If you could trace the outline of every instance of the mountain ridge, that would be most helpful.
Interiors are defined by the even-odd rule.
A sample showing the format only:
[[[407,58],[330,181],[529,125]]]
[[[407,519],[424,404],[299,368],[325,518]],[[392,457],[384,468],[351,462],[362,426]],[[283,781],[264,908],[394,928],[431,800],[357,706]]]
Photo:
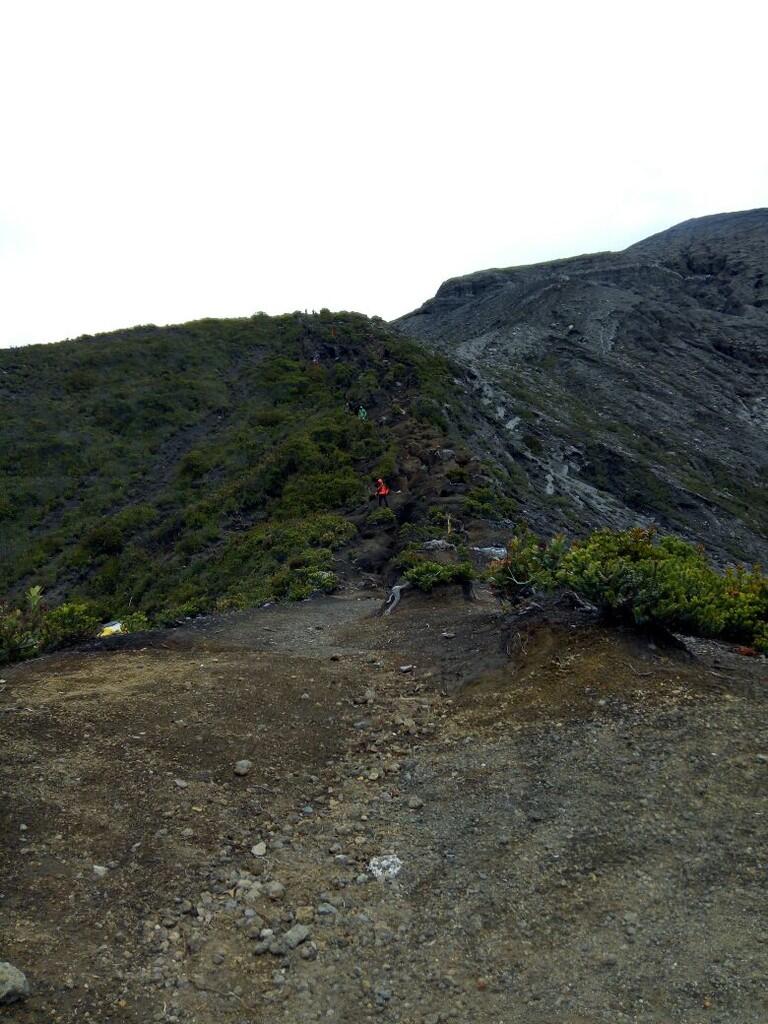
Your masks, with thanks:
[[[768,558],[766,431],[768,427],[768,208],[692,219],[617,252],[603,252],[521,267],[482,271],[445,281],[432,299],[392,323],[396,329],[455,360],[474,375],[479,403],[496,423],[494,442],[501,459],[511,458],[526,470],[531,485],[526,499],[534,519],[557,527],[556,516],[548,515],[540,496],[561,497],[569,513],[561,521],[593,526],[606,517],[614,526],[651,521],[704,542],[721,561]]]
[[[135,328],[61,343],[0,351],[0,398],[5,408],[0,475],[0,589],[15,598],[28,586],[41,585],[53,600],[77,595],[93,601],[110,617],[138,608],[161,620],[310,593],[314,587],[378,578],[390,584],[403,572],[403,553],[457,531],[460,549],[503,547],[517,523],[526,522],[540,535],[584,536],[600,527],[654,526],[702,544],[720,565],[768,561],[768,308],[762,304],[764,275],[768,278],[768,211],[751,211],[733,221],[731,214],[672,230],[673,243],[658,235],[620,254],[604,253],[450,280],[423,308],[393,324],[351,313],[288,314]],[[393,487],[392,510],[372,513],[371,480],[382,473]]]

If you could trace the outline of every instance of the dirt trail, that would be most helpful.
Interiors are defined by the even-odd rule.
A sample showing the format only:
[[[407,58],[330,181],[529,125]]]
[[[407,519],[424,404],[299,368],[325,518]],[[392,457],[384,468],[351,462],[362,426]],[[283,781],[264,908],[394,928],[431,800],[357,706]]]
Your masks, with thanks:
[[[762,1024],[766,1019],[765,785],[768,749],[765,660],[739,659],[724,647],[701,643],[696,661],[628,634],[608,633],[564,611],[513,625],[487,600],[470,606],[457,597],[411,598],[391,618],[371,618],[379,598],[346,596],[204,620],[177,631],[125,638],[5,670],[0,699],[3,792],[0,858],[0,956],[27,972],[34,994],[4,1011],[12,1021],[237,1023],[269,1021],[505,1022],[584,1024]],[[370,859],[390,854],[403,862],[395,879],[375,881]],[[244,757],[253,765],[243,777],[232,769]]]

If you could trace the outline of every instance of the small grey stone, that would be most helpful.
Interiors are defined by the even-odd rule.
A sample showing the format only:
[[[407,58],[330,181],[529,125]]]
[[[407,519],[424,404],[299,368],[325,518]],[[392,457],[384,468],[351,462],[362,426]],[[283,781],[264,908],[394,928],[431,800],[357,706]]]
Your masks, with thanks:
[[[317,957],[318,951],[316,945],[312,942],[307,942],[302,947],[300,951],[300,955],[302,959],[310,961],[315,960]]]
[[[107,875],[108,869],[106,866],[99,865],[93,864],[93,871],[94,875],[98,878],[103,878]]]
[[[178,778],[174,780],[176,786],[181,789],[184,789],[188,787],[189,783],[182,779]]]
[[[245,759],[243,759],[236,762],[233,770],[236,775],[241,776],[246,776],[252,767],[252,761]]]
[[[305,941],[311,933],[310,928],[302,924],[296,924],[284,934],[283,940],[290,949],[294,949]]]
[[[263,886],[263,891],[266,896],[272,900],[278,900],[282,898],[285,892],[285,886],[278,881],[274,880],[267,883]]]
[[[266,846],[266,842],[262,840],[253,846],[251,849],[252,854],[257,857],[261,857],[265,856],[267,847]]]
[[[25,999],[30,995],[30,987],[25,975],[17,968],[8,962],[0,962],[0,1005],[5,1005]]]
[[[415,810],[422,808],[424,805],[424,801],[417,796],[413,796],[408,799],[408,808]]]

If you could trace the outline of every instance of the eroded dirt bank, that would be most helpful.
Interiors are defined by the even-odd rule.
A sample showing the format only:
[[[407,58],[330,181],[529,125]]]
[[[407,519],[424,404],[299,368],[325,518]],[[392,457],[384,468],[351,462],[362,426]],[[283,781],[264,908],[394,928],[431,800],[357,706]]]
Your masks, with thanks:
[[[0,698],[3,788],[0,893],[0,956],[27,972],[33,996],[3,1010],[12,1021],[181,1021],[201,1024],[276,1021],[507,1022],[585,1024],[704,1022],[762,1024],[768,1017],[766,990],[766,665],[702,644],[695,661],[567,616],[510,626],[490,602],[470,605],[452,597],[414,598],[390,619],[370,618],[377,600],[347,596],[205,621],[183,630],[44,659],[5,671]],[[403,862],[397,878],[376,882],[369,869],[370,859],[389,854]],[[253,762],[245,776],[232,771],[240,758]]]

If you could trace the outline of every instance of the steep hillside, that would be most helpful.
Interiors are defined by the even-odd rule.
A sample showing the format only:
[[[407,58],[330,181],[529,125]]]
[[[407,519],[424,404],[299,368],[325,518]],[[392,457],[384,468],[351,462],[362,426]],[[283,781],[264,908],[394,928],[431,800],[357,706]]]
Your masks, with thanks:
[[[405,541],[397,531],[457,500],[444,492],[451,466],[464,480],[471,472],[469,456],[455,450],[462,437],[462,384],[446,361],[398,338],[380,321],[324,311],[319,314],[203,321],[165,328],[141,327],[104,336],[0,352],[0,400],[4,406],[0,458],[0,595],[41,584],[52,599],[80,595],[94,601],[104,616],[140,609],[159,621],[204,610],[246,606],[268,598],[297,597],[332,587],[339,572],[383,568]],[[398,518],[370,523],[372,481],[383,473],[397,491]],[[435,456],[453,443],[447,459]]]
[[[496,424],[486,436],[486,445],[514,475],[513,494],[524,504],[527,517],[540,529],[582,530],[596,526],[655,522],[704,543],[720,561],[768,559],[768,209],[694,219],[616,253],[601,253],[525,267],[483,271],[447,281],[423,307],[395,322],[399,330],[462,363],[473,375],[477,404]]]

